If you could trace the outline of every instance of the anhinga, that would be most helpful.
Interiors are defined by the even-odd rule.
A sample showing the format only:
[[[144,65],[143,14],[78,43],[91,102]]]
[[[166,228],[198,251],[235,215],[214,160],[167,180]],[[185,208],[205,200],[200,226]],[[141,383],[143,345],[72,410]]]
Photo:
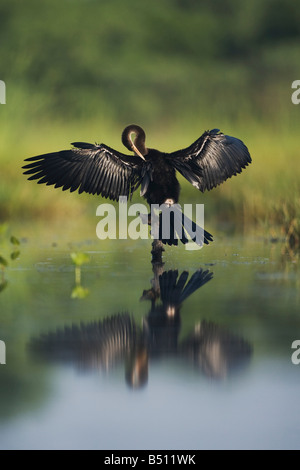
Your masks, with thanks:
[[[74,142],[72,149],[32,157],[25,160],[31,162],[23,167],[26,175],[32,175],[27,179],[68,190],[100,195],[111,200],[118,200],[122,196],[131,197],[132,193],[140,186],[140,195],[146,199],[148,204],[169,205],[178,204],[180,186],[176,176],[176,170],[180,173],[194,186],[201,191],[210,190],[234,175],[238,174],[252,161],[247,148],[242,141],[234,137],[225,135],[217,129],[205,132],[191,145],[184,149],[168,153],[145,147],[145,131],[138,125],[128,125],[122,133],[122,142],[126,148],[134,153],[134,155],[126,155],[115,150],[104,144],[93,144],[82,142]],[[204,231],[204,242],[208,243],[212,238],[210,234]],[[164,243],[177,244],[177,240],[163,240]],[[187,242],[186,237],[179,237],[183,243]]]

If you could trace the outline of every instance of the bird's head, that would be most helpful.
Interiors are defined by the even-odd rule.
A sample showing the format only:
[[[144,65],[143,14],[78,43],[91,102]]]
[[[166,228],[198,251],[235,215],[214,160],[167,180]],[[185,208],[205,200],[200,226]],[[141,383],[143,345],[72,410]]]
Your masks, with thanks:
[[[144,156],[148,154],[148,150],[145,145],[145,138],[146,138],[144,130],[140,126],[132,124],[132,125],[127,126],[124,130],[122,134],[122,143],[128,150],[132,151],[141,158],[145,160]]]

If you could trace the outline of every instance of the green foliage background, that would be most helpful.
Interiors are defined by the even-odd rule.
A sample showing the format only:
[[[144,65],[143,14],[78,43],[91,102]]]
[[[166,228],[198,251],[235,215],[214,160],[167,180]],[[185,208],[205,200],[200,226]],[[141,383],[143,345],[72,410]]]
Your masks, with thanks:
[[[183,181],[182,202],[197,201],[206,203],[218,222],[233,220],[242,225],[245,221],[270,226],[289,226],[299,215],[299,194],[298,133],[300,108],[291,103],[291,83],[299,77],[300,37],[300,10],[294,0],[249,0],[242,2],[234,0],[166,0],[150,2],[111,0],[29,0],[25,2],[2,0],[0,7],[0,78],[6,82],[6,105],[0,106],[1,158],[0,220],[21,220],[25,218],[64,217],[66,213],[75,215],[87,210],[89,197],[66,194],[27,182],[21,171],[23,159],[33,155],[68,148],[71,141],[80,140],[104,142],[122,151],[120,136],[124,125],[136,122],[146,128],[148,146],[168,151],[187,146],[206,129],[216,127],[245,141],[253,158],[253,165],[245,172],[204,197]]]

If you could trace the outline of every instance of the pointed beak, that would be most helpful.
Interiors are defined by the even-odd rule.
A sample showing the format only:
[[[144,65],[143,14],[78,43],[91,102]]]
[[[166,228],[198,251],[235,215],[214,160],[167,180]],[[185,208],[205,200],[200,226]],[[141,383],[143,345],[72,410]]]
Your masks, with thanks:
[[[145,159],[141,152],[140,152],[134,144],[132,144],[132,150],[145,161]]]

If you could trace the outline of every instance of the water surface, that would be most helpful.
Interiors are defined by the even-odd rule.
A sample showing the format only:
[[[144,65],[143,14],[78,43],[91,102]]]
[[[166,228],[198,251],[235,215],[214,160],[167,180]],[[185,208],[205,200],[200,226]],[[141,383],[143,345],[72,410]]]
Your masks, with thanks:
[[[6,343],[6,365],[0,365],[0,448],[5,449],[224,449],[249,448],[258,449],[299,448],[300,429],[298,392],[300,383],[300,366],[292,363],[292,341],[300,339],[299,296],[299,275],[297,255],[286,251],[283,244],[266,242],[263,238],[248,237],[216,238],[214,243],[198,251],[187,251],[182,247],[167,248],[163,258],[164,264],[151,264],[151,241],[119,241],[101,242],[94,238],[81,238],[71,243],[66,239],[35,236],[34,232],[20,245],[20,256],[3,272],[8,285],[0,293],[0,339]],[[73,251],[88,253],[90,261],[82,265],[77,276],[70,255]]]

